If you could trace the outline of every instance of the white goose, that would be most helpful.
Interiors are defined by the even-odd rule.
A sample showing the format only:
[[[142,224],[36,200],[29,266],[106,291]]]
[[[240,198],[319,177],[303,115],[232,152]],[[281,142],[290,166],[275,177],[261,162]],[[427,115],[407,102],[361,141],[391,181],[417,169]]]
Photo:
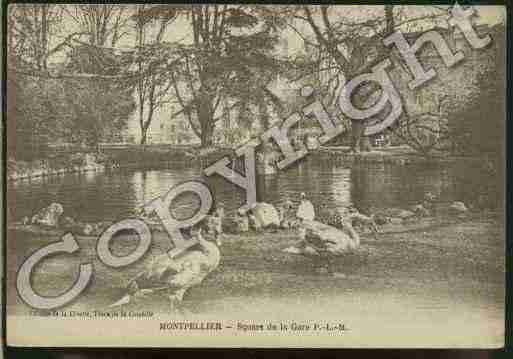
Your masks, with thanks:
[[[192,247],[182,254],[175,258],[170,258],[167,253],[155,257],[146,269],[130,281],[127,287],[127,294],[109,307],[114,307],[127,304],[134,298],[139,298],[149,294],[162,291],[166,292],[170,299],[173,311],[182,301],[184,295],[189,288],[201,284],[205,277],[217,268],[220,262],[220,252],[219,247],[221,243],[219,238],[214,238],[214,241],[206,240],[201,233],[201,228],[197,231],[191,232],[191,236],[199,241],[198,245]]]
[[[315,210],[313,205],[311,201],[309,201],[306,197],[306,195],[303,191],[300,195],[300,203],[296,213],[296,217],[301,220],[303,221],[307,220],[312,222],[315,218]]]

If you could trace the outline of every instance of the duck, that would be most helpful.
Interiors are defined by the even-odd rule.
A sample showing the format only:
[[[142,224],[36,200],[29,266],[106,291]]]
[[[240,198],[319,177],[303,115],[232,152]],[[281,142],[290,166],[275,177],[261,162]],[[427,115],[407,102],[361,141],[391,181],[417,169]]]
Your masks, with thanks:
[[[260,232],[262,229],[262,227],[260,223],[254,215],[251,209],[248,213],[248,219],[250,228],[251,228],[256,232]]]
[[[350,222],[352,227],[356,227],[362,229],[366,228],[370,229],[370,230],[373,235],[376,240],[377,238],[377,233],[379,233],[379,230],[375,220],[375,215],[371,214],[370,216],[360,213],[358,209],[353,206],[349,206],[348,210]]]
[[[374,214],[368,216],[359,212],[357,208],[350,204],[346,209],[346,207],[338,208],[334,210],[324,206],[322,218],[321,222],[329,225],[344,231],[350,235],[355,228],[363,229],[368,227],[375,239],[377,239],[377,233],[379,233],[379,229],[376,222]]]
[[[296,226],[297,226],[297,221],[295,217],[294,209],[294,205],[291,200],[287,197],[286,197],[284,201],[284,204],[279,207],[280,220],[280,224],[281,228],[285,229],[292,228]]]
[[[330,208],[327,204],[322,204],[320,208],[319,219],[321,222],[339,229],[343,228],[344,223],[345,223],[344,219],[348,216],[345,208],[339,209],[335,209]]]
[[[200,285],[207,276],[218,268],[221,257],[220,247],[222,242],[217,237],[209,237],[215,240],[208,240],[203,237],[201,228],[195,230],[191,230],[191,237],[199,242],[177,257],[172,258],[166,253],[156,256],[144,270],[131,279],[126,287],[126,294],[119,300],[108,307],[110,308],[125,305],[131,302],[135,299],[139,299],[151,294],[162,292],[166,293],[169,298],[172,311],[179,311],[185,294],[191,287]]]
[[[248,232],[249,230],[249,219],[246,213],[243,209],[242,210],[241,208],[237,210],[237,212],[236,216],[234,220],[235,224],[235,229],[236,233]]]
[[[216,240],[220,240],[220,239],[223,234],[223,224],[225,216],[224,207],[223,203],[219,203],[216,207],[211,215],[207,215],[204,220],[206,232],[209,234],[213,234]]]
[[[424,201],[432,203],[430,202],[432,202],[436,201],[438,198],[436,195],[430,192],[426,192],[424,196]]]

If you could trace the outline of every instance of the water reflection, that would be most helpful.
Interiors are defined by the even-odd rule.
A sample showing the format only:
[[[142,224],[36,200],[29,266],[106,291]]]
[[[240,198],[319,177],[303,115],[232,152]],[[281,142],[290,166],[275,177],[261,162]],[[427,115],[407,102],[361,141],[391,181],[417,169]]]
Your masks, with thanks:
[[[142,171],[134,172],[131,177],[131,186],[133,189],[135,203],[140,204],[147,203],[156,198],[164,194],[166,188],[171,188],[180,182],[170,173],[152,170],[150,171]]]
[[[333,198],[334,202],[340,205],[346,205],[352,203],[351,196],[351,186],[352,188],[351,179],[351,170],[348,168],[344,168],[341,167],[333,169],[333,182],[331,187],[332,189]]]
[[[345,206],[352,204],[365,211],[377,207],[404,207],[420,202],[426,192],[438,193],[446,200],[459,200],[472,202],[477,193],[485,191],[498,191],[497,197],[501,198],[500,187],[501,179],[492,178],[478,166],[442,166],[375,164],[355,164],[351,166],[320,161],[311,157],[274,175],[257,176],[257,200],[277,204],[287,197],[297,203],[300,192],[305,192],[315,205],[325,204],[332,207]],[[201,167],[196,165],[189,167],[178,167],[147,171],[121,171],[110,173],[98,173],[76,174],[8,184],[8,199],[10,214],[16,219],[31,215],[37,210],[53,202],[63,203],[66,215],[86,221],[114,220],[131,215],[134,209],[165,193],[172,187],[182,182],[194,179],[204,181],[210,188],[216,201],[223,202],[227,211],[233,211],[244,202],[244,191],[220,176],[202,177]],[[182,200],[180,206],[187,210],[191,208]],[[176,212],[180,214],[179,207]]]
[[[398,206],[409,204],[418,203],[422,201],[425,193],[430,192],[436,194],[442,194],[446,188],[448,190],[447,199],[458,199],[457,196],[452,196],[453,192],[452,186],[454,178],[448,177],[447,169],[441,168],[436,166],[416,165],[410,165],[406,166],[382,164],[373,164],[365,167],[361,166],[355,166],[351,172],[351,197],[354,203],[358,204],[363,209],[369,209],[373,207],[381,207],[382,205],[393,206]]]

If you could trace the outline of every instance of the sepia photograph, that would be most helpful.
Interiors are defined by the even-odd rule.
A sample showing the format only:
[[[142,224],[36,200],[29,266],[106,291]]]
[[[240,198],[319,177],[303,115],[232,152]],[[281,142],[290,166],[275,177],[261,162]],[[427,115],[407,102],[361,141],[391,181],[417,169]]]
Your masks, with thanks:
[[[308,5],[102,3],[39,3],[8,3],[5,14],[5,180],[6,341],[12,347],[230,347],[317,348],[503,348],[505,332],[506,20],[506,6],[457,4],[447,5]]]

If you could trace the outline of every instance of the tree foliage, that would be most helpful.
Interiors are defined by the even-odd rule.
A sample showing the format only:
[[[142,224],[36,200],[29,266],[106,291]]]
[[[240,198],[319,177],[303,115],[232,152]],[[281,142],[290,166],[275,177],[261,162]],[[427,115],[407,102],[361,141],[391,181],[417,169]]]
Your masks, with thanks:
[[[492,29],[491,36],[494,42],[489,50],[488,62],[482,62],[479,70],[475,64],[472,69],[477,75],[469,85],[473,90],[468,96],[460,98],[457,102],[459,106],[451,107],[448,112],[450,136],[454,145],[452,149],[458,153],[471,154],[490,154],[501,156],[504,151],[505,137],[506,101],[505,47],[505,30],[504,25],[497,25]]]
[[[62,10],[56,6],[42,5],[16,5],[10,7],[10,22],[17,25],[9,28],[10,38],[8,72],[7,80],[9,148],[9,154],[17,158],[28,159],[45,155],[43,150],[51,143],[74,143],[94,146],[104,140],[118,137],[134,107],[131,92],[108,77],[118,75],[121,69],[122,60],[115,52],[81,41],[73,42],[80,33],[67,34],[63,40],[57,39],[59,19]],[[67,54],[59,63],[49,63],[49,59],[54,53],[63,52],[64,47],[68,49]],[[54,70],[62,73],[78,75],[76,76],[52,76]],[[108,78],[101,78],[105,74]]]
[[[268,14],[262,14],[260,7],[220,5],[204,5],[181,8],[181,14],[189,21],[192,33],[192,44],[178,43],[171,47],[170,55],[174,60],[169,71],[174,97],[179,108],[178,114],[184,114],[191,124],[192,129],[201,140],[202,145],[207,146],[211,145],[215,122],[221,118],[221,114],[226,109],[221,109],[220,104],[229,104],[229,110],[236,110],[239,114],[238,118],[244,123],[246,114],[251,105],[259,106],[263,119],[268,106],[280,106],[279,99],[266,87],[279,73],[280,64],[273,54],[279,35],[277,25]]]
[[[117,136],[135,110],[141,133],[140,143],[146,143],[148,131],[157,116],[162,121],[186,120],[204,147],[212,145],[216,126],[230,129],[232,120],[236,120],[241,133],[254,128],[267,129],[273,120],[296,110],[304,99],[300,98],[284,103],[282,96],[271,91],[273,84],[284,77],[297,87],[306,81],[314,85],[331,115],[348,123],[336,104],[342,87],[350,78],[369,71],[370,67],[391,54],[381,40],[393,30],[428,23],[447,13],[435,6],[423,16],[413,17],[403,13],[403,7],[398,5],[357,9],[359,16],[351,16],[350,7],[329,5],[264,6],[250,5],[173,5],[163,4],[115,5],[109,4],[75,5],[14,4],[8,8],[8,81],[9,113],[17,139],[34,143],[34,148],[51,141],[94,143]],[[406,108],[398,134],[416,149],[427,153],[436,147],[421,128],[438,131],[435,137],[446,139],[460,152],[466,147],[479,148],[479,143],[498,136],[489,127],[480,128],[478,118],[500,106],[501,94],[492,70],[470,81],[435,87],[453,105],[443,115],[446,123],[441,127],[426,125],[442,113],[414,113]],[[298,38],[305,49],[291,56],[281,47],[285,30]],[[357,149],[365,127],[365,121],[352,121],[353,148]],[[363,85],[353,99],[360,103],[371,101]],[[503,65],[496,63],[490,69],[500,69]],[[465,117],[464,127],[458,120]],[[361,17],[370,8],[373,12]]]
[[[138,75],[127,80],[127,84],[135,90],[137,100],[138,120],[141,132],[141,137],[140,144],[146,144],[148,131],[156,111],[168,102],[168,94],[171,84],[165,70],[168,64],[165,57],[166,53],[160,46],[162,43],[165,32],[168,27],[177,17],[177,11],[173,6],[165,5],[138,5],[136,12],[130,17],[135,27],[137,48],[132,54],[132,62],[131,67]],[[151,36],[152,28],[157,35]]]

